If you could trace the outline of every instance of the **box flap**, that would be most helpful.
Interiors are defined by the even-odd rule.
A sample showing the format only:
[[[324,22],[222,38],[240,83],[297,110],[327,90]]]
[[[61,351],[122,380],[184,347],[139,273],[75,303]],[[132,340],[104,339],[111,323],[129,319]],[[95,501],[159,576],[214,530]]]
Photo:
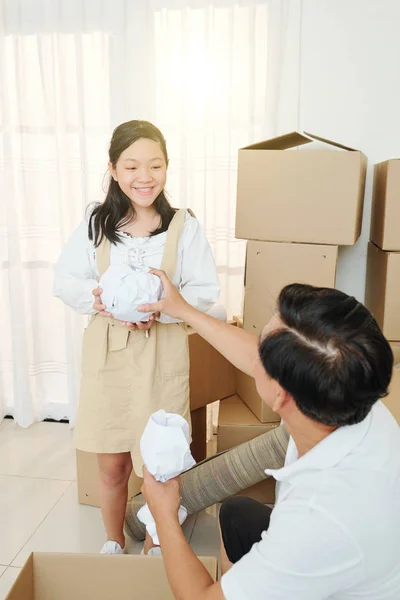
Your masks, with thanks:
[[[312,139],[311,140],[321,141],[321,142],[349,151],[355,151],[357,152],[358,150],[333,141],[307,132],[303,132]]]
[[[319,141],[338,148],[349,151],[358,151],[355,149],[308,132],[297,132],[295,131],[290,133],[286,134],[267,140],[244,147],[243,150],[251,149],[260,150],[266,149],[275,150],[284,150],[293,148],[307,144],[314,141]]]
[[[257,143],[247,146],[243,148],[244,150],[249,149],[260,149],[283,150],[292,148],[306,144],[314,141],[308,136],[298,132],[292,132],[287,134]]]
[[[31,553],[13,585],[7,595],[5,600],[34,600],[33,566],[33,554]]]

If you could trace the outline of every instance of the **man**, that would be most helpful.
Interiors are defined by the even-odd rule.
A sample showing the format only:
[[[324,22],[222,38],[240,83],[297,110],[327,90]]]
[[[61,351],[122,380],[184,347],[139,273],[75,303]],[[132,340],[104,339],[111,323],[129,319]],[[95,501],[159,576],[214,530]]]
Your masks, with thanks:
[[[249,499],[234,498],[223,504],[220,513],[222,579],[214,583],[185,540],[177,516],[180,500],[178,479],[161,484],[145,471],[143,492],[155,520],[169,581],[176,598],[183,600],[321,600],[395,600],[400,598],[400,430],[395,420],[379,399],[386,396],[394,360],[390,347],[369,311],[354,299],[339,291],[296,284],[285,287],[279,297],[278,312],[264,328],[259,340],[250,334],[198,312],[187,304],[162,272],[154,271],[162,280],[165,296],[160,302],[142,307],[144,311],[159,311],[187,322],[241,370],[254,376],[260,396],[283,420],[291,436],[284,468],[267,472],[278,481],[277,503],[271,515],[268,508]]]

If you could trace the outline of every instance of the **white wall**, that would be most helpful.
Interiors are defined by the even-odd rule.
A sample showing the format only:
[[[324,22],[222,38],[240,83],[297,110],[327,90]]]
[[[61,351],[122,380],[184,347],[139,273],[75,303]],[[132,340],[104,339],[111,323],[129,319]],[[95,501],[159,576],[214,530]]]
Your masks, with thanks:
[[[292,59],[292,70],[298,70],[299,92],[285,118],[281,119],[281,123],[292,123],[298,101],[298,127],[362,150],[368,157],[369,162],[362,234],[355,247],[341,249],[336,287],[364,301],[366,254],[370,223],[372,171],[373,164],[392,157],[400,157],[400,0],[292,0],[296,12],[301,1],[300,30],[298,36],[300,60]]]

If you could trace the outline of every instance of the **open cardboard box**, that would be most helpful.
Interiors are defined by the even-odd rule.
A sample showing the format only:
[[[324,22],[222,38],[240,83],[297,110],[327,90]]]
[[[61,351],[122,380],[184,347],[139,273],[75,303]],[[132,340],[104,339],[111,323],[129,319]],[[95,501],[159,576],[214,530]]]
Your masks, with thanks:
[[[124,555],[103,555],[46,553],[32,553],[25,564],[5,600],[170,600],[174,598],[167,580],[162,557],[155,557]],[[214,580],[217,576],[217,559],[213,557],[200,558]]]
[[[361,152],[307,132],[293,132],[239,149],[236,221],[236,237],[253,240],[343,245],[353,245],[360,236],[367,160]],[[296,150],[302,145],[308,149]]]

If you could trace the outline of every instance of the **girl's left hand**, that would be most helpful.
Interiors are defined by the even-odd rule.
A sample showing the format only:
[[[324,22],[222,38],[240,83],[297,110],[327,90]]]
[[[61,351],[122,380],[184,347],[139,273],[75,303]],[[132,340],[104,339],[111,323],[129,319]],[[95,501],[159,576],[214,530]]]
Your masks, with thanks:
[[[133,331],[138,330],[142,330],[147,331],[151,328],[155,321],[156,317],[158,317],[160,313],[154,313],[154,314],[150,316],[149,320],[146,322],[142,322],[132,323],[124,321],[121,321],[121,324],[127,327],[131,330]]]

